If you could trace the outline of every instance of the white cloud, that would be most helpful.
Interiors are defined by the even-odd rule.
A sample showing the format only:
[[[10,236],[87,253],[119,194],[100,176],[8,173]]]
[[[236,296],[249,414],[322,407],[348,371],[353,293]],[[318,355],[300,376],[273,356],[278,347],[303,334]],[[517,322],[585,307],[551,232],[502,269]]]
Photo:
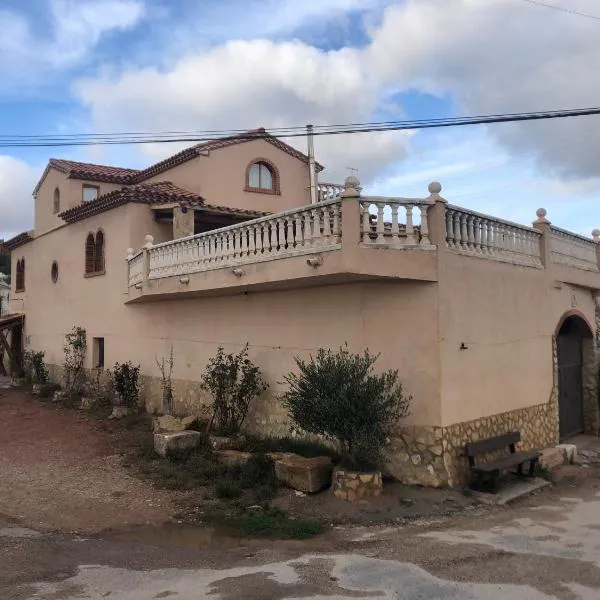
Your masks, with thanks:
[[[513,0],[407,0],[404,4],[388,8],[379,29],[373,32],[373,42],[365,54],[365,60],[379,82],[401,89],[412,87],[437,93],[451,94],[468,114],[485,114],[597,106],[600,95],[600,57],[596,41],[600,35],[599,22]],[[600,117],[583,117],[567,120],[494,126],[490,131],[510,152],[537,157],[540,165],[566,177],[594,177],[600,172],[597,156],[600,152]],[[592,13],[597,1],[578,1],[576,7]]]
[[[299,41],[237,40],[206,50],[191,50],[169,67],[136,69],[106,73],[76,83],[76,94],[90,111],[95,128],[106,131],[137,130],[145,131],[219,129],[337,123],[368,120],[393,94],[413,89],[453,97],[466,114],[479,114],[578,107],[597,104],[600,97],[600,55],[597,51],[598,22],[510,0],[406,0],[385,10],[380,24],[370,30],[371,43],[364,48],[347,48],[337,51],[322,51]],[[512,156],[534,157],[550,177],[579,178],[595,177],[600,170],[597,158],[600,153],[599,116],[559,121],[491,126],[489,132]],[[318,159],[332,168],[328,179],[339,178],[348,166],[360,168],[365,182],[403,159],[407,150],[407,137],[397,134],[318,139]],[[323,3],[309,2],[294,11],[289,1],[281,3],[283,15],[295,24],[315,11],[324,13],[383,5],[376,0],[332,0]],[[154,157],[168,155],[174,147],[144,147]],[[581,0],[577,8],[591,8]],[[254,17],[239,20],[248,25]]]
[[[91,109],[95,127],[104,130],[168,131],[181,130],[242,129],[261,126],[280,127],[309,123],[350,122],[367,119],[378,102],[378,87],[361,68],[359,51],[353,49],[325,52],[297,41],[277,43],[269,40],[231,41],[208,52],[184,57],[169,70],[147,69],[129,71],[112,78],[106,76],[79,81],[74,90],[83,103]],[[369,178],[391,161],[401,160],[405,154],[407,135],[392,132],[381,135],[342,136],[317,139],[318,159],[331,169],[327,177],[342,177],[347,167],[357,167]],[[173,146],[144,146],[144,151],[155,159],[173,153]],[[304,150],[305,140],[298,138],[289,141]]]
[[[41,173],[39,168],[34,168],[24,161],[10,156],[0,155],[0,239],[9,237],[33,227],[33,206],[32,191]]]
[[[46,36],[33,30],[32,25],[24,13],[18,13],[8,10],[0,10],[0,20],[3,29],[0,39],[0,54],[2,58],[0,74],[4,77],[0,89],[9,92],[17,85],[39,86],[41,80],[50,80],[49,69],[63,69],[71,67],[87,59],[93,49],[104,36],[111,32],[127,29],[135,25],[144,15],[144,3],[140,0],[51,0],[48,6],[50,13],[50,32]]]

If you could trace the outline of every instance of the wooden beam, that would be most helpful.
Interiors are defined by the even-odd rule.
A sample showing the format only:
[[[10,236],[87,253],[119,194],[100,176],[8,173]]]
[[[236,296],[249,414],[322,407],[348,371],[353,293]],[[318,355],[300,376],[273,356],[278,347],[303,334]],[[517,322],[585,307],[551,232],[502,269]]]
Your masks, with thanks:
[[[10,346],[8,343],[4,333],[0,330],[0,345],[6,352],[10,360],[11,364],[11,371],[17,364],[14,355]]]

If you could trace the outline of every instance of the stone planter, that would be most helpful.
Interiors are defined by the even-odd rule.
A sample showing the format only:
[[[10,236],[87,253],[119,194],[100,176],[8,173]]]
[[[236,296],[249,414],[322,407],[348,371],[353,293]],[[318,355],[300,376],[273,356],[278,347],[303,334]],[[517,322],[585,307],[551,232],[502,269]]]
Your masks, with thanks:
[[[63,391],[59,390],[58,390],[54,392],[52,399],[52,401],[57,403],[65,401],[67,398],[67,393]]]
[[[32,395],[39,396],[40,394],[41,389],[42,385],[38,383],[34,383],[32,386]]]
[[[307,458],[291,454],[275,461],[275,472],[277,479],[289,487],[307,493],[315,493],[330,485],[333,467],[332,458],[323,456],[311,458]]]
[[[383,488],[381,472],[377,471],[373,472],[358,472],[341,469],[337,469],[333,472],[332,485],[332,490],[335,497],[341,499],[351,501],[367,500],[381,495]]]
[[[39,384],[38,394],[37,395],[41,398],[47,398],[53,395],[55,391],[61,387],[54,383],[46,383],[44,384]]]
[[[242,435],[236,436],[209,436],[210,447],[214,450],[241,450],[246,442],[246,437]]]

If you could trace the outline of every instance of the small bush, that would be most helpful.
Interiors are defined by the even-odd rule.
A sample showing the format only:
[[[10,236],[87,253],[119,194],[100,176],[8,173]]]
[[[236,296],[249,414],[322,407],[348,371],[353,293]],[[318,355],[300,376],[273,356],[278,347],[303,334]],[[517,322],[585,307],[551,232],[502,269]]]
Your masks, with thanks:
[[[105,408],[112,405],[112,401],[114,394],[114,382],[112,374],[109,368],[105,370],[98,368],[91,371],[84,386],[84,392],[85,396],[92,399],[94,404],[94,409]]]
[[[125,363],[115,363],[113,370],[114,386],[116,391],[124,405],[133,411],[139,410],[139,398],[140,394],[139,377],[140,367],[129,361]]]
[[[215,494],[217,498],[224,499],[236,499],[242,496],[242,490],[239,484],[234,482],[228,481],[224,481],[219,483],[215,486]]]
[[[173,397],[172,374],[174,365],[173,348],[171,345],[169,358],[162,357],[160,361],[155,357],[156,362],[161,374],[161,382],[163,406],[163,412],[167,415],[171,415],[173,411]]]
[[[87,349],[87,337],[85,328],[74,326],[71,332],[65,336],[65,343],[63,347],[64,355],[64,389],[70,399],[79,396],[83,393],[86,379],[85,375],[84,366]]]
[[[338,442],[342,455],[342,463],[346,468],[360,470],[371,470],[378,467],[388,428],[409,413],[411,398],[404,395],[397,371],[390,370],[380,374],[374,373],[373,366],[378,357],[370,354],[367,348],[363,354],[352,354],[345,345],[336,352],[319,348],[316,356],[307,361],[295,358],[300,374],[290,373],[284,378],[290,389],[281,397],[293,420],[300,428],[312,434],[323,435]]]
[[[251,400],[266,390],[268,386],[261,375],[260,369],[251,362],[248,357],[248,344],[237,354],[226,354],[223,348],[219,347],[215,356],[211,358],[203,375],[202,386],[212,394],[213,402],[213,410],[208,429],[214,429],[217,434],[226,436],[238,434],[246,417]]]
[[[42,351],[26,351],[24,354],[25,370],[27,378],[33,383],[43,385],[49,383],[49,372],[46,366],[44,358],[46,353]]]

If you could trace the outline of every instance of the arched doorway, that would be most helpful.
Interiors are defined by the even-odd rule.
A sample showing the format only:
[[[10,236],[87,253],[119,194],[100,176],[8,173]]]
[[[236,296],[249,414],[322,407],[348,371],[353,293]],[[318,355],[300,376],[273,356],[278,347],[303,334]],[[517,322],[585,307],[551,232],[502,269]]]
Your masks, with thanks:
[[[559,438],[563,440],[584,431],[584,371],[588,346],[592,344],[593,334],[585,320],[578,315],[571,315],[564,319],[559,329],[557,336],[558,388],[559,420]]]

